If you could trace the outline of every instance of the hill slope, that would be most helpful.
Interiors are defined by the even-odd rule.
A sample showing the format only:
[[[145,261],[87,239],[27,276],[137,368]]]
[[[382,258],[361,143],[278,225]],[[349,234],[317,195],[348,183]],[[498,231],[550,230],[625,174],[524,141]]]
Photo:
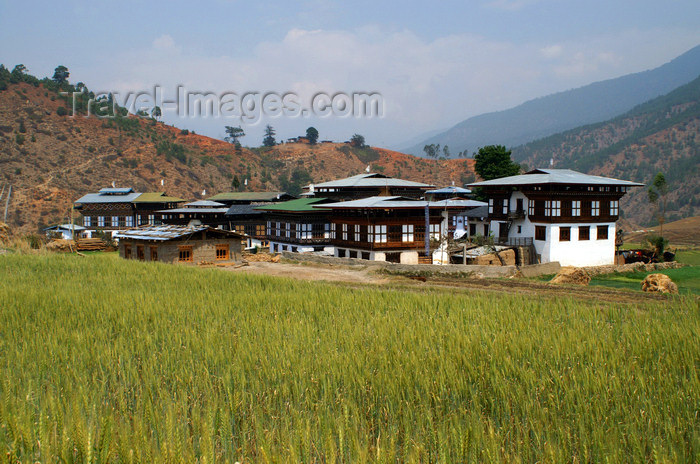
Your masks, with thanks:
[[[579,88],[535,99],[508,110],[480,115],[461,122],[450,129],[403,150],[416,155],[422,155],[425,144],[438,143],[449,146],[454,153],[466,150],[472,152],[484,145],[495,144],[515,146],[582,125],[603,121],[619,115],[648,100],[667,93],[697,77],[700,73],[700,45],[666,64],[652,70],[627,75],[617,78],[598,82]]]
[[[105,119],[63,116],[57,114],[60,106],[68,106],[58,95],[39,83],[31,84],[19,81],[0,91],[0,186],[13,186],[7,223],[26,232],[36,231],[38,226],[67,221],[72,201],[84,194],[112,184],[132,187],[140,191],[166,190],[170,194],[192,199],[232,190],[234,179],[248,190],[298,190],[301,185],[362,173],[369,163],[374,172],[442,185],[473,178],[472,160],[433,161],[379,148],[358,149],[345,144],[285,144],[269,149],[237,149],[229,143],[183,131],[148,118],[130,116],[118,119]],[[3,198],[0,218],[4,209]]]
[[[513,149],[513,158],[531,167],[546,167],[553,158],[555,167],[569,168],[589,173],[621,178],[649,184],[656,172],[664,172],[670,188],[667,207],[667,222],[700,214],[700,76],[693,81],[665,95],[638,106],[627,113],[606,122],[585,126],[539,140]],[[626,216],[641,224],[651,224],[654,219],[654,209],[648,203],[646,189],[635,189],[623,199],[622,206]]]

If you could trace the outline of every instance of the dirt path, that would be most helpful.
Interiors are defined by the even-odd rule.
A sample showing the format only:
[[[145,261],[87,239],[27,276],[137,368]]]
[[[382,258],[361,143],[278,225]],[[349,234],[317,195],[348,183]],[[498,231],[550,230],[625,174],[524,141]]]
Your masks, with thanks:
[[[336,265],[253,262],[248,266],[237,268],[225,268],[227,271],[266,275],[312,281],[323,281],[346,285],[358,288],[369,285],[409,291],[422,291],[436,289],[465,292],[474,291],[484,291],[560,298],[567,297],[584,300],[617,303],[627,303],[634,304],[644,301],[658,301],[666,300],[668,296],[596,286],[559,285],[517,278],[504,279],[486,278],[454,278],[437,276],[420,279],[376,273],[375,269],[358,266],[334,266]]]

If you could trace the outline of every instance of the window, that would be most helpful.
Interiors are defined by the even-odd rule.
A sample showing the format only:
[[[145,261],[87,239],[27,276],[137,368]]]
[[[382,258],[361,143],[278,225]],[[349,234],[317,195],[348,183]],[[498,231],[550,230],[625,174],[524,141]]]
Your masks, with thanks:
[[[531,216],[535,215],[535,201],[533,200],[529,200],[528,203],[528,215]]]
[[[330,238],[332,239],[336,239],[336,223],[331,223],[330,226]]]
[[[578,240],[581,241],[585,241],[590,240],[590,227],[588,226],[579,226],[578,229]]]
[[[228,260],[229,258],[229,245],[227,244],[217,244],[216,247],[216,260]]]
[[[475,223],[471,223],[470,225],[469,223],[469,236],[475,236],[477,233],[477,226]]]
[[[291,234],[291,230],[290,223],[285,223],[285,237],[288,238],[289,238]]]
[[[607,240],[608,238],[608,227],[607,225],[603,225],[601,226],[597,226],[597,239],[600,240]]]
[[[507,215],[508,213],[508,199],[503,199],[502,204],[502,213],[503,215]]]
[[[557,217],[561,216],[561,201],[552,201],[551,204],[551,216],[553,217]]]
[[[149,214],[148,217],[148,224],[155,224],[155,215],[153,214]]]
[[[374,242],[377,243],[386,243],[387,241],[387,226],[385,225],[375,225],[374,228]]]
[[[324,226],[324,232],[323,236],[325,239],[329,239],[331,238],[330,227],[331,229],[331,224],[329,223],[325,223]]]
[[[342,239],[343,241],[347,241],[348,239],[348,224],[343,224],[341,225],[342,235]]]
[[[124,258],[127,259],[131,259],[132,253],[132,248],[130,244],[126,244],[124,248]]]
[[[599,216],[600,212],[600,201],[592,201],[591,204],[591,216],[595,217]]]
[[[125,219],[125,226],[128,227],[133,227],[133,216],[127,216]]]
[[[488,204],[488,211],[489,215],[493,214],[494,208],[494,199],[490,198],[489,197]]]
[[[294,237],[297,239],[301,238],[300,237],[300,227],[301,225],[297,223],[296,225],[295,223],[295,232]]]
[[[570,241],[571,237],[571,227],[560,227],[559,232],[559,240],[562,241]]]
[[[104,227],[105,225],[105,217],[103,216],[98,216],[97,220],[98,224],[98,227]]]
[[[441,238],[441,224],[430,224],[430,239],[433,240],[440,240]]]
[[[303,239],[307,240],[312,238],[312,224],[300,224],[301,230],[301,239]]]
[[[613,216],[617,216],[619,213],[619,201],[615,200],[611,200],[610,203],[610,215]]]
[[[519,225],[517,227],[517,233],[520,234],[522,233],[522,227],[523,226]]]
[[[271,230],[272,232],[272,225],[271,221],[267,221],[266,226],[266,235],[268,236],[272,235]]]
[[[359,224],[355,224],[357,225],[354,225],[354,240],[355,242],[359,242],[361,241],[360,234],[360,230],[361,226]]]
[[[541,241],[545,241],[546,239],[546,226],[535,226],[535,240]]]
[[[193,247],[191,246],[180,246],[178,247],[179,251],[179,262],[193,262]]]
[[[402,226],[402,242],[413,242],[414,240],[414,225],[410,224],[405,224],[403,225]]]
[[[84,226],[86,227],[90,227],[91,225],[91,217],[89,216],[85,216],[84,219]]]
[[[552,208],[551,201],[545,201],[545,204],[544,215],[548,217],[551,216],[551,210]]]
[[[281,224],[280,222],[276,222],[275,235],[279,237],[280,235],[281,237]]]
[[[150,257],[151,261],[157,261],[158,259],[158,247],[156,246],[150,246]]]
[[[114,227],[118,227],[119,223],[119,217],[117,216],[112,216],[111,219],[111,226]]]
[[[579,200],[574,200],[573,202],[572,200],[572,205],[571,216],[574,217],[579,217],[581,214],[581,201]]]

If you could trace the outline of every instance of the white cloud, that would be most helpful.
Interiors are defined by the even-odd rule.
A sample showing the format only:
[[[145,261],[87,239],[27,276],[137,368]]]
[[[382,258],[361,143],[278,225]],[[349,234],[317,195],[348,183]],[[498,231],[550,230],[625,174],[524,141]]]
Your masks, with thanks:
[[[158,83],[171,93],[179,83],[191,89],[216,92],[293,91],[306,98],[321,90],[328,93],[362,91],[380,92],[385,100],[385,119],[372,121],[342,120],[325,121],[326,126],[342,134],[352,134],[360,125],[371,143],[390,143],[430,129],[450,126],[470,116],[511,107],[529,99],[596,81],[657,66],[689,48],[700,38],[674,35],[672,31],[628,31],[612,36],[557,43],[510,43],[467,34],[450,35],[428,41],[409,30],[386,32],[370,26],[355,31],[290,29],[282,39],[259,43],[246,57],[216,56],[179,47],[170,35],[166,34],[156,38],[149,47],[112,57],[101,66],[95,66],[85,78],[91,87],[102,85],[115,90],[142,90]],[[196,122],[211,126],[210,135],[218,135],[225,121]],[[299,127],[305,122],[279,120],[274,123],[280,126]],[[339,139],[343,135],[330,134]]]

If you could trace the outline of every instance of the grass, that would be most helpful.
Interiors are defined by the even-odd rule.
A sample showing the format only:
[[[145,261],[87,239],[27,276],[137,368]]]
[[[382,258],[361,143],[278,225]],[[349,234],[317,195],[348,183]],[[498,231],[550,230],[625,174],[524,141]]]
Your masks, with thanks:
[[[544,299],[487,293],[452,294],[448,291],[406,292],[321,284],[151,263],[126,262],[104,254],[81,258],[70,255],[0,256],[0,451],[7,462],[493,462],[697,462],[700,458],[700,380],[698,376],[700,313],[695,297],[678,297],[659,303],[604,305],[567,299]]]
[[[659,273],[664,274],[670,277],[677,285],[680,293],[700,295],[700,266],[690,266],[682,268],[659,270],[647,272],[634,272],[607,274],[593,277],[590,284],[609,287],[633,289],[638,291],[641,290],[641,283],[648,274]]]

